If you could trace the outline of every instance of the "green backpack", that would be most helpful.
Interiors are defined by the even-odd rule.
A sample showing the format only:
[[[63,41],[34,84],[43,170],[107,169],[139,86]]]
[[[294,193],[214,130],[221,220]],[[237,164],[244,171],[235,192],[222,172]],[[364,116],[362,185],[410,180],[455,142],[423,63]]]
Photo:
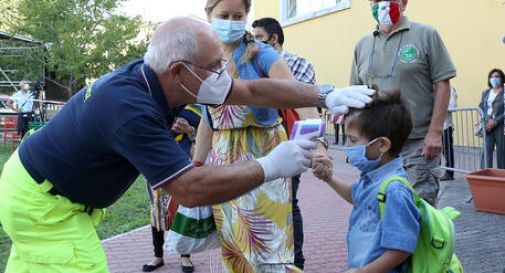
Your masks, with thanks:
[[[387,186],[392,182],[397,181],[401,182],[411,189],[416,206],[422,212],[422,218],[419,236],[416,248],[411,258],[409,273],[463,273],[462,264],[454,253],[454,244],[455,246],[453,219],[457,219],[461,214],[452,207],[447,207],[440,210],[434,208],[428,203],[419,197],[416,192],[410,184],[405,178],[399,176],[395,176],[387,179],[381,184],[378,196],[381,218],[382,219],[385,212],[386,190]]]

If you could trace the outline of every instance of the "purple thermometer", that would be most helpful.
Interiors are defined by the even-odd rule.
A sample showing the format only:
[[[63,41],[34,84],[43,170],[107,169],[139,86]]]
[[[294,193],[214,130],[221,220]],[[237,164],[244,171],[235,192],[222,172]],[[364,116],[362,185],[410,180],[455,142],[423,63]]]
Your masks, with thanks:
[[[308,119],[304,120],[296,121],[290,135],[290,140],[299,140],[303,139],[310,140],[320,137],[324,136],[325,130],[325,119]]]

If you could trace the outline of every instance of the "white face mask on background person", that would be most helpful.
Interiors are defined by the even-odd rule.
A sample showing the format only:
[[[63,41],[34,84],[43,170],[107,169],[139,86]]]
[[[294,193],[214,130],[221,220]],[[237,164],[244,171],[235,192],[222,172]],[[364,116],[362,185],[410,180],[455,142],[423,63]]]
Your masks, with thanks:
[[[201,82],[201,84],[197,95],[189,90],[185,85],[181,83],[179,84],[188,94],[197,99],[198,103],[210,105],[220,105],[224,103],[229,94],[231,90],[232,83],[232,79],[229,75],[226,70],[225,70],[220,73],[211,73],[211,75],[204,80],[199,77],[188,65],[181,61],[181,63],[187,70]]]
[[[28,84],[24,84],[23,87],[23,91],[28,92],[30,89],[30,85]]]

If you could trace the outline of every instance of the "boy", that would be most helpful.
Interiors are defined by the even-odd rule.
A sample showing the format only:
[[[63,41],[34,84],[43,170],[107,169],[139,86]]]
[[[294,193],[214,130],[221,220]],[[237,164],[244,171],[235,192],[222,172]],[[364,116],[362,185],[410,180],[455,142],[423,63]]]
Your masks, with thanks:
[[[380,97],[376,97],[370,106],[361,110],[352,110],[346,121],[347,145],[342,149],[347,155],[350,163],[361,171],[359,180],[351,185],[333,176],[331,162],[320,157],[314,157],[313,162],[315,176],[326,182],[344,199],[354,205],[350,218],[348,237],[348,272],[357,273],[371,272],[376,273],[396,273],[407,272],[409,257],[415,251],[420,229],[421,214],[414,202],[412,192],[401,181],[394,181],[386,188],[385,213],[381,219],[378,196],[381,183],[389,177],[398,176],[408,179],[406,171],[403,167],[402,160],[399,154],[412,129],[411,117],[398,92],[391,93],[381,92]]]

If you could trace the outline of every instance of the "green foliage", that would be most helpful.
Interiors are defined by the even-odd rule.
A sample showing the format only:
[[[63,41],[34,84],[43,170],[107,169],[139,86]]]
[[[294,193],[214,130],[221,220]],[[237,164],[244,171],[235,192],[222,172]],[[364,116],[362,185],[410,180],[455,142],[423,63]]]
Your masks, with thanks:
[[[48,71],[54,72],[48,81],[55,83],[66,90],[69,95],[85,85],[85,80],[96,78],[124,64],[133,59],[141,57],[146,47],[146,40],[133,42],[138,34],[141,22],[139,17],[132,18],[120,15],[115,10],[123,0],[19,0],[18,12],[19,16],[15,24],[10,23],[12,31],[16,33],[29,35],[43,43],[48,49],[45,54]]]
[[[5,268],[9,255],[10,251],[11,243],[9,239],[6,234],[2,231],[1,226],[0,228],[0,273],[1,271],[2,273]]]
[[[42,47],[38,44],[19,41],[0,40],[0,66],[4,72],[8,75],[9,79],[14,82],[26,79],[34,81],[42,74],[44,62],[43,57]],[[3,88],[1,93],[8,94],[13,93],[15,89],[9,88]],[[5,80],[3,76],[0,76],[0,80]]]
[[[19,0],[0,0],[0,31],[7,31],[10,29],[9,25],[9,21],[10,22],[14,21],[12,20],[17,17],[17,7]]]

